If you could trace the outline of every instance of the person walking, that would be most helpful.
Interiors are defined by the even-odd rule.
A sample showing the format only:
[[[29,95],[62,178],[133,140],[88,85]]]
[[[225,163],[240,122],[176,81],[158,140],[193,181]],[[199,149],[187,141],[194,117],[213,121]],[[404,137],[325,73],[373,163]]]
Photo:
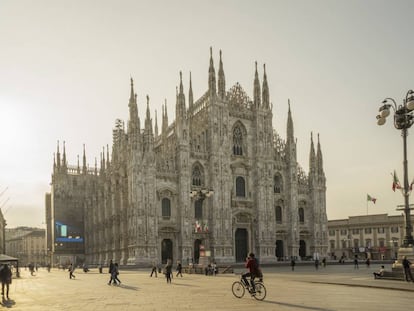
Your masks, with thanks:
[[[177,265],[176,269],[177,273],[176,272],[176,277],[178,277],[178,275],[182,275],[180,276],[183,277],[182,272],[182,265],[180,261],[177,261]]]
[[[69,277],[70,279],[75,278],[75,275],[73,274],[75,269],[72,263],[71,263],[68,268],[69,273]]]
[[[112,282],[116,283],[117,282],[113,279],[113,275],[112,273],[114,269],[114,264],[112,260],[112,258],[110,261],[108,273],[110,274],[110,279],[108,283],[108,285],[111,285]]]
[[[155,273],[155,277],[157,277],[157,266],[155,261],[153,261],[152,264],[152,268],[150,276],[151,278],[154,272]]]
[[[119,273],[119,268],[118,263],[115,263],[113,267],[111,277],[113,281],[114,284],[116,285],[120,285],[121,283],[121,282],[118,277]]]
[[[359,256],[355,255],[354,260],[354,269],[359,269],[358,257]]]
[[[366,264],[367,268],[370,268],[370,262],[371,264],[370,258],[367,258],[366,260]]]
[[[295,263],[296,265],[294,257],[292,255],[290,266],[291,264],[291,270],[294,271]]]
[[[414,282],[414,279],[411,272],[411,262],[406,258],[408,257],[404,256],[403,259],[402,263],[404,271],[405,279],[408,283],[411,279],[412,282]]]
[[[9,265],[7,264],[2,264],[0,268],[0,279],[2,286],[1,295],[2,293],[2,299],[4,302],[4,295],[5,293],[4,290],[6,286],[6,295],[7,301],[9,298],[9,285],[11,284],[12,280],[12,272]]]
[[[319,258],[315,259],[314,266],[315,264],[315,270],[318,270],[319,266],[319,259],[317,259]]]
[[[171,259],[167,259],[167,263],[164,269],[165,269],[165,272],[167,283],[171,283],[172,266],[172,262]]]

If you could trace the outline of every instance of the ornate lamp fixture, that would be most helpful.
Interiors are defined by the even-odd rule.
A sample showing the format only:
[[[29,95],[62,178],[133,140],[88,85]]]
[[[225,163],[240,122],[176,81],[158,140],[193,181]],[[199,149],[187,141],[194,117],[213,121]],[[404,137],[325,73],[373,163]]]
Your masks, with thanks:
[[[412,226],[411,222],[409,201],[410,189],[408,178],[407,148],[407,142],[408,130],[414,123],[414,117],[413,113],[414,107],[414,91],[410,89],[407,93],[402,105],[397,106],[396,101],[392,98],[385,98],[382,105],[379,109],[379,115],[377,115],[377,124],[381,126],[386,123],[386,119],[390,114],[390,108],[392,108],[394,112],[394,126],[397,130],[401,130],[403,139],[403,149],[404,159],[403,163],[404,169],[404,186],[401,190],[404,197],[405,229],[405,235],[403,241],[403,246],[407,247],[414,244],[412,232]]]
[[[195,190],[190,191],[190,198],[194,199],[198,199],[203,200],[213,195],[214,193],[215,192],[211,189],[201,188],[203,189]]]

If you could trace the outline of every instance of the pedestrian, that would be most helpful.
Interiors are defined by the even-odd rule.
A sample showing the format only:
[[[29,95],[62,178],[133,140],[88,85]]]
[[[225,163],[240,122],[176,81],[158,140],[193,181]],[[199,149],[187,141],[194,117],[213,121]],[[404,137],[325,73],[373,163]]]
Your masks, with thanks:
[[[12,272],[9,265],[7,264],[2,264],[0,268],[0,279],[2,286],[1,295],[2,293],[2,299],[4,302],[4,289],[6,286],[6,297],[8,301],[9,299],[9,285],[11,284],[12,280]]]
[[[75,275],[73,274],[75,269],[72,263],[71,263],[68,268],[69,273],[69,277],[70,279],[75,278]]]
[[[171,259],[167,259],[167,263],[164,268],[165,270],[165,272],[167,283],[171,283],[172,266],[172,262]]]
[[[354,269],[359,269],[358,257],[359,256],[355,255],[354,260]]]
[[[154,272],[155,273],[155,277],[157,277],[157,266],[155,261],[152,261],[152,268],[150,276],[151,278]]]
[[[370,258],[367,258],[366,260],[366,264],[367,268],[370,268]]]
[[[114,264],[112,258],[110,261],[108,273],[110,274],[110,279],[108,283],[108,285],[111,285],[112,282],[116,283],[117,282],[113,279],[113,275],[112,273],[114,269]]]
[[[402,263],[404,271],[405,279],[408,283],[411,279],[412,282],[414,282],[414,279],[411,272],[411,262],[406,258],[408,257],[404,256],[403,259]]]
[[[322,265],[325,269],[326,267],[326,260],[325,256],[322,260]]]
[[[31,263],[28,265],[29,269],[29,270],[32,276],[34,275],[34,265],[35,264]]]
[[[177,272],[176,277],[178,277],[178,275],[182,275],[180,276],[183,277],[182,272],[182,265],[180,261],[177,261],[177,265],[176,270]]]
[[[315,269],[318,270],[319,264],[319,259],[317,259],[319,258],[315,259],[314,265],[315,263]]]
[[[112,279],[114,284],[116,285],[120,285],[121,283],[121,282],[118,277],[119,273],[119,268],[118,263],[115,263],[112,270]]]
[[[217,274],[218,270],[217,265],[215,261],[213,261],[212,265],[213,275],[215,276]]]
[[[292,271],[294,271],[295,263],[296,265],[294,257],[292,255],[291,260],[291,265],[290,263]]]

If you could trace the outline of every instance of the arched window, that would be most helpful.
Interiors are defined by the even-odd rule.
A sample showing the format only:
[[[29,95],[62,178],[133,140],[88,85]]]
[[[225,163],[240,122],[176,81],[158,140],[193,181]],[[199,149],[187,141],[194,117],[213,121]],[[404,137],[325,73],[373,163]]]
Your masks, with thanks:
[[[282,223],[282,208],[280,206],[276,206],[275,209],[276,224],[277,223]]]
[[[281,193],[283,189],[282,184],[282,180],[280,176],[279,175],[275,175],[277,176],[274,176],[274,193]]]
[[[245,197],[245,181],[243,177],[238,176],[236,179],[236,196],[239,197]]]
[[[199,165],[195,165],[193,169],[192,176],[192,185],[197,186],[201,186],[202,184],[202,174]]]
[[[168,218],[168,220],[171,216],[171,204],[170,199],[166,198],[163,198],[162,201],[162,217],[164,218]]]
[[[243,155],[243,135],[241,127],[238,125],[234,128],[233,133],[233,154],[235,155],[239,155],[239,156]]]
[[[196,200],[195,203],[195,219],[202,219],[203,217],[203,210],[202,208],[203,204],[203,200]]]
[[[299,213],[299,221],[300,223],[304,223],[305,216],[304,213],[304,208],[300,207],[298,211]]]

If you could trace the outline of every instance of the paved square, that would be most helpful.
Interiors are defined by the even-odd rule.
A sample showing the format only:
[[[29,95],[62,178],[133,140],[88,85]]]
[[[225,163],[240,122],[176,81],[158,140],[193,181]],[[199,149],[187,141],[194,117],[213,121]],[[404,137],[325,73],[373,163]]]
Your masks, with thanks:
[[[122,282],[120,286],[107,285],[109,273],[99,274],[95,268],[88,273],[83,273],[81,269],[75,271],[76,279],[69,280],[69,272],[55,269],[49,273],[41,268],[34,277],[26,270],[22,269],[20,279],[13,279],[10,290],[10,300],[3,305],[12,309],[28,311],[37,310],[57,310],[61,311],[76,310],[100,311],[105,310],[263,310],[365,310],[411,310],[414,303],[414,284],[401,281],[373,280],[372,273],[380,266],[374,265],[368,269],[364,267],[355,271],[351,265],[340,266],[328,265],[325,269],[321,268],[317,272],[313,266],[297,266],[293,272],[287,266],[263,267],[267,296],[263,302],[257,301],[247,294],[240,299],[234,297],[231,290],[232,283],[239,279],[239,275],[229,274],[211,276],[182,274],[185,277],[174,277],[171,284],[167,284],[163,274],[159,274],[157,278],[149,276],[151,270],[121,270],[119,276]],[[235,272],[245,271],[240,269]]]

